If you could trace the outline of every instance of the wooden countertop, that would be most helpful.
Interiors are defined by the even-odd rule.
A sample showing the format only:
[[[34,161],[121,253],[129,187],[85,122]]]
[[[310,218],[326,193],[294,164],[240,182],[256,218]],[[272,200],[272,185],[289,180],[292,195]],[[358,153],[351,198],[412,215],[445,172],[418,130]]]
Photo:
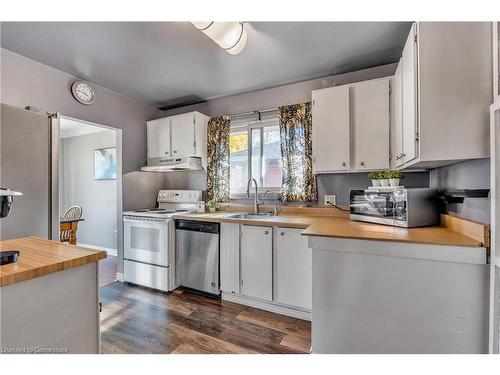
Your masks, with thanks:
[[[228,222],[253,225],[278,226],[304,229],[302,234],[308,236],[316,236],[398,242],[470,247],[484,247],[488,246],[485,239],[487,226],[482,224],[472,222],[461,219],[456,220],[468,222],[474,229],[466,233],[471,236],[465,236],[463,231],[459,229],[455,222],[456,219],[447,215],[442,215],[453,220],[442,220],[446,226],[438,226],[418,228],[402,228],[349,220],[347,214],[336,214],[336,216],[317,215],[317,211],[312,215],[293,213],[284,213],[270,219],[265,218],[254,220],[226,217],[234,212],[225,212],[194,214],[183,214],[174,216],[175,219],[194,220],[212,222]]]
[[[12,240],[0,241],[0,251],[15,250],[20,250],[20,255],[18,261],[10,264],[0,266],[0,286],[5,286],[53,273],[85,265],[89,263],[96,262],[107,257],[106,252],[79,247],[55,241],[48,240],[36,237],[24,237]]]

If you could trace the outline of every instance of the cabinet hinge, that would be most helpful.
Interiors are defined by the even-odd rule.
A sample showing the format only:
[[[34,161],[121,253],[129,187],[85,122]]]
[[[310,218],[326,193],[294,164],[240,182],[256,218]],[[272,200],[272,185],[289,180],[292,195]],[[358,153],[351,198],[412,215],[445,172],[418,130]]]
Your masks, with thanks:
[[[194,148],[196,148],[196,142],[194,142],[193,145]]]
[[[418,142],[419,142],[419,134],[417,131],[415,134],[415,141]]]
[[[315,104],[315,100],[312,100],[312,106],[316,105]]]
[[[418,41],[418,37],[416,33],[414,36],[414,41],[417,45]]]

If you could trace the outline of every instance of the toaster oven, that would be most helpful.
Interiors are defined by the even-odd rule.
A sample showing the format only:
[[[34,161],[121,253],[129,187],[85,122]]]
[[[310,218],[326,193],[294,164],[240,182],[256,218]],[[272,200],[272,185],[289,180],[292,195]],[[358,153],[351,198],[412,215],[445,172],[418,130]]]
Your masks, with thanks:
[[[439,207],[437,203],[437,190],[430,188],[397,188],[393,189],[383,188],[372,188],[374,189],[354,190],[350,190],[350,219],[407,228],[436,225],[440,223]]]

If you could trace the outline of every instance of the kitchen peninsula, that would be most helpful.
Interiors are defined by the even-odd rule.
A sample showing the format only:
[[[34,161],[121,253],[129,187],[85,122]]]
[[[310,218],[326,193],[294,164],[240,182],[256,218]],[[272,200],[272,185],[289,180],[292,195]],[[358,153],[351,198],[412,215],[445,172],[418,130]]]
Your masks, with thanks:
[[[106,252],[92,250],[35,237],[25,237],[12,240],[0,241],[0,250],[5,251],[14,249],[21,251],[17,262],[0,266],[0,349],[2,353],[98,353],[100,349],[98,271],[98,261],[106,257]]]
[[[283,206],[281,215],[249,219],[233,211],[249,211],[251,207],[227,205],[224,212],[216,213],[175,215],[175,218],[221,223],[221,279],[222,299],[312,321],[312,353],[487,353],[487,324],[488,312],[484,303],[488,290],[488,270],[489,226],[448,215],[441,215],[441,225],[409,229],[349,220],[346,213],[326,207],[308,208]],[[248,243],[258,243],[254,250],[249,250]]]

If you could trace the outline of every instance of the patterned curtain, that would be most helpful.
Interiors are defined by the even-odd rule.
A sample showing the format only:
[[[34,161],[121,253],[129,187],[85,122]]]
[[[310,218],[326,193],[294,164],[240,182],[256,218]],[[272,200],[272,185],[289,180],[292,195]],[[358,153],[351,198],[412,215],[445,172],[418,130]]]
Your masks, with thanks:
[[[230,126],[230,120],[229,116],[213,117],[209,120],[207,130],[207,200],[213,199],[219,202],[229,202],[230,173],[229,146]]]
[[[317,201],[317,197],[316,180],[312,173],[312,126],[311,103],[302,103],[283,107],[279,107],[279,121],[281,144],[282,170],[282,189],[280,195],[281,202],[302,201]]]

